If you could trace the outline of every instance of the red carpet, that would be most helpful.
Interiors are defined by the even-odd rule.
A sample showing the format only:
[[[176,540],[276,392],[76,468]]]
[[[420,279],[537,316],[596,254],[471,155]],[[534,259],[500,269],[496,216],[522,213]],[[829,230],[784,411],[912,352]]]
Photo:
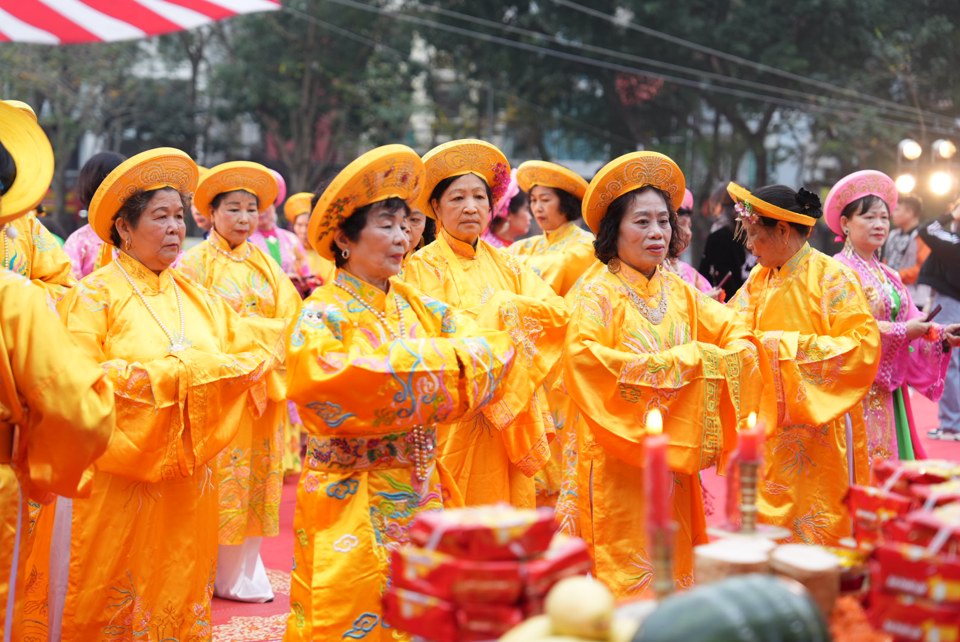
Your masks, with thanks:
[[[293,550],[292,527],[296,485],[296,478],[290,478],[285,485],[280,515],[281,533],[278,537],[264,540],[262,555],[276,595],[274,602],[267,604],[245,604],[214,598],[213,605],[214,641],[219,642],[278,642],[282,637],[289,608],[289,584]],[[912,399],[916,422],[925,448],[930,458],[960,460],[960,442],[947,442],[928,440],[925,432],[937,426],[936,405],[919,395],[913,395]],[[707,519],[712,524],[721,523],[725,498],[725,480],[706,470],[703,475],[704,485],[709,494],[714,511]]]

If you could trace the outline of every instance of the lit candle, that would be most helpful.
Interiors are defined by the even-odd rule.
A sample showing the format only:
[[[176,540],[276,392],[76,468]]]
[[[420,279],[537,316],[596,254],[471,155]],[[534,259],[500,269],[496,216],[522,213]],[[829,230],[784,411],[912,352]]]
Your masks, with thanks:
[[[739,435],[739,457],[740,461],[749,462],[760,462],[760,444],[762,440],[761,430],[756,425],[756,413],[751,412],[747,419],[747,425],[746,429],[742,430]]]
[[[645,439],[646,459],[645,471],[646,475],[648,507],[648,525],[651,532],[666,530],[672,526],[673,518],[671,488],[671,477],[667,464],[667,439],[663,432],[663,424],[661,415],[658,409],[653,409],[646,415],[646,435]]]

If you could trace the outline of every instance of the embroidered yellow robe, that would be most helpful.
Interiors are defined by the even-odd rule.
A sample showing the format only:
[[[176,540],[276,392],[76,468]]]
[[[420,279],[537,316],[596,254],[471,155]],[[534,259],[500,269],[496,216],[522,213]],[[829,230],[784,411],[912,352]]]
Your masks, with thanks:
[[[0,232],[0,242],[2,246],[0,254],[5,260],[2,267],[26,277],[45,289],[54,301],[59,301],[76,282],[72,274],[72,265],[68,256],[54,237],[31,212],[7,224],[16,231],[16,237],[12,239],[4,232]]]
[[[284,322],[239,316],[225,303],[172,268],[156,275],[125,254],[115,251],[115,260],[84,278],[59,304],[66,327],[85,352],[99,362],[113,384],[117,413],[116,428],[106,452],[97,460],[89,498],[73,500],[70,518],[68,577],[61,629],[63,642],[205,640],[211,636],[210,604],[216,567],[218,502],[213,458],[233,439],[249,395],[261,407],[267,397],[264,373],[276,360]],[[172,333],[179,335],[178,299],[174,283],[179,291],[189,348],[171,354],[169,339],[119,269],[123,267],[151,307]],[[49,558],[36,554],[32,560],[41,574]],[[44,528],[53,528],[44,508],[40,517]]]
[[[596,262],[593,234],[572,222],[567,222],[555,230],[512,243],[505,251],[516,255],[546,281],[557,294],[565,297],[585,272]],[[569,412],[569,397],[559,388],[554,387],[553,376],[546,382],[546,397],[557,436],[551,444],[551,459],[535,477],[537,506],[555,506],[560,488],[564,464],[563,455],[569,436],[564,432]]]
[[[509,391],[494,424],[484,415],[463,420],[453,429],[441,435],[440,446],[441,459],[453,475],[467,505],[508,502],[517,507],[533,507],[536,503],[533,477],[550,460],[549,444],[555,433],[542,387],[560,355],[568,317],[565,304],[542,279],[512,256],[498,251],[480,239],[475,247],[454,238],[441,228],[436,240],[408,258],[404,266],[403,278],[424,292],[466,312],[481,328],[506,329],[521,348],[517,366],[525,369],[528,378]]]
[[[693,585],[692,548],[708,540],[698,471],[715,465],[722,471],[737,442],[737,427],[759,406],[762,381],[758,347],[749,329],[730,310],[689,287],[676,275],[659,270],[649,279],[623,264],[616,275],[598,262],[576,289],[563,359],[563,382],[577,410],[572,427],[576,432],[578,457],[573,470],[566,468],[578,479],[564,488],[575,492],[579,530],[592,552],[596,574],[618,597],[646,595],[652,590],[653,566],[647,543],[644,436],[646,412],[657,407],[661,412],[668,442],[667,463],[673,474],[673,509],[678,528],[674,545],[674,573],[679,587]],[[657,325],[643,315],[640,307],[654,311],[664,295],[667,299],[665,318]]]
[[[436,439],[460,418],[479,414],[496,416],[509,388],[522,383],[526,373],[513,362],[517,351],[507,332],[478,329],[469,318],[394,278],[387,293],[340,270],[334,283],[325,284],[308,296],[288,337],[287,374],[289,398],[295,401],[310,437],[298,488],[294,528],[294,568],[291,584],[291,610],[284,642],[343,639],[394,640],[394,632],[382,623],[381,595],[388,585],[388,552],[406,542],[408,525],[419,512],[463,503],[456,486],[435,456]],[[384,315],[385,327],[373,310]]]
[[[113,390],[99,364],[81,351],[67,333],[44,292],[33,286],[29,280],[6,269],[0,269],[0,464],[0,639],[27,640],[46,634],[44,628],[35,631],[23,609],[30,587],[37,582],[26,573],[26,559],[33,543],[27,500],[50,501],[53,493],[71,498],[89,493],[93,461],[106,449],[114,424]],[[18,629],[15,633],[5,627],[8,620]],[[8,601],[14,605],[14,613],[8,613]],[[14,425],[19,433],[14,444]]]
[[[760,419],[767,429],[762,480],[760,486],[760,514],[763,521],[790,529],[794,541],[832,546],[852,534],[849,514],[842,502],[851,478],[856,483],[868,483],[867,435],[860,402],[873,383],[880,361],[880,332],[854,272],[806,244],[780,270],[756,266],[729,305],[752,328],[762,344],[772,372],[772,390],[765,395]],[[847,414],[853,442],[847,440]]]
[[[219,544],[238,545],[247,537],[271,537],[279,534],[279,511],[283,482],[284,437],[290,430],[286,396],[285,372],[278,368],[267,374],[268,400],[260,416],[254,416],[255,409],[249,406],[243,413],[236,437],[216,458],[220,506]],[[216,231],[212,231],[208,239],[187,251],[179,262],[179,270],[217,296],[221,297],[242,317],[254,316],[289,321],[297,314],[301,300],[296,288],[274,260],[253,244],[245,242],[233,249]]]

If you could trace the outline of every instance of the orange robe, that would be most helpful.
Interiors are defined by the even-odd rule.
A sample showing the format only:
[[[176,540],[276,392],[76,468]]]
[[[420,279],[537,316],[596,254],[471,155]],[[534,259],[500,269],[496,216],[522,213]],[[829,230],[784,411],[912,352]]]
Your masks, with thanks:
[[[792,541],[833,546],[851,534],[850,518],[843,502],[850,482],[868,483],[867,435],[860,402],[873,383],[880,361],[880,332],[855,274],[847,267],[805,244],[780,270],[757,266],[729,304],[759,337],[772,373],[772,389],[765,397],[760,419],[767,428],[759,508],[762,521],[789,529]],[[852,442],[848,441],[845,415],[849,415]]]
[[[220,500],[219,544],[239,545],[248,537],[271,537],[279,534],[279,511],[283,480],[282,460],[284,439],[290,419],[286,399],[285,372],[278,368],[268,373],[268,401],[259,416],[255,416],[256,409],[249,405],[243,413],[236,437],[217,457],[217,471]],[[255,245],[245,242],[231,250],[228,243],[213,230],[208,239],[187,251],[180,261],[178,269],[214,294],[222,298],[242,317],[254,316],[289,321],[296,315],[302,300],[293,284],[277,263]]]
[[[749,329],[729,309],[687,286],[678,276],[659,269],[650,280],[624,264],[616,275],[598,262],[576,287],[563,362],[563,384],[577,410],[571,426],[577,439],[575,467],[565,469],[577,479],[564,481],[564,491],[576,493],[573,503],[568,496],[561,503],[576,505],[575,521],[593,556],[596,576],[619,597],[647,595],[652,590],[653,566],[647,543],[644,436],[646,412],[656,407],[661,411],[668,442],[667,460],[674,479],[673,507],[678,529],[674,546],[674,574],[679,587],[693,585],[692,548],[708,541],[699,471],[716,465],[721,473],[737,443],[736,430],[748,414],[758,408],[763,381],[759,361],[759,349]],[[639,306],[658,305],[664,291],[667,298],[666,316],[656,325],[642,315]]]
[[[54,301],[59,301],[69,289],[77,284],[72,274],[72,265],[69,258],[55,238],[42,224],[32,211],[10,222],[8,226],[16,230],[16,237],[11,239],[6,232],[0,232],[0,254],[3,258],[2,267],[22,275],[44,288]]]
[[[596,262],[593,234],[572,222],[567,222],[555,230],[512,243],[505,251],[515,255],[549,284],[558,295],[566,296],[584,273]],[[567,434],[564,429],[568,425],[569,397],[562,391],[562,387],[554,387],[558,372],[546,382],[546,398],[557,435],[551,444],[551,456],[549,462],[535,477],[537,505],[554,507],[560,491],[564,461],[564,451],[572,435]]]
[[[297,404],[310,438],[297,493],[293,571],[286,642],[355,639],[373,642],[407,638],[382,624],[381,596],[389,583],[389,552],[407,542],[407,528],[418,513],[463,503],[455,486],[434,453],[437,436],[450,429],[447,424],[468,415],[496,415],[504,395],[526,378],[515,362],[517,351],[507,332],[478,329],[468,317],[392,278],[388,294],[340,270],[334,281],[350,289],[369,307],[383,314],[387,326],[401,338],[393,339],[375,313],[333,282],[319,287],[307,298],[288,339],[288,394]]]
[[[26,559],[33,543],[26,500],[50,501],[52,493],[72,497],[89,493],[93,461],[106,449],[114,424],[113,390],[100,365],[79,349],[65,330],[43,291],[31,285],[30,281],[5,269],[0,269],[0,421],[0,639],[24,640],[45,638],[45,629],[31,626],[32,617],[24,608],[29,599],[28,591],[37,581],[26,573]],[[8,602],[14,605],[14,613],[8,613]],[[6,628],[8,620],[13,624],[14,632]],[[19,433],[15,445],[13,438],[15,430]]]
[[[550,459],[549,445],[556,432],[541,388],[560,357],[568,316],[565,304],[533,271],[519,263],[516,258],[496,250],[480,239],[475,247],[453,238],[442,228],[436,240],[408,258],[404,266],[403,278],[427,294],[462,310],[482,328],[507,330],[521,348],[517,366],[525,370],[528,378],[508,391],[493,421],[488,414],[465,419],[440,436],[441,459],[453,475],[467,505],[508,502],[517,507],[534,507],[536,503],[533,477]]]
[[[61,628],[63,642],[84,642],[107,639],[112,642],[209,639],[211,635],[210,604],[216,567],[218,502],[213,459],[233,439],[249,396],[260,405],[266,398],[264,373],[277,357],[283,322],[239,317],[228,305],[171,268],[157,275],[119,251],[114,261],[90,274],[60,302],[64,323],[86,354],[99,361],[114,386],[118,423],[107,450],[97,461],[89,498],[74,500],[69,518],[68,576]],[[178,305],[174,282],[179,290],[189,348],[170,354],[170,341],[119,269],[121,264],[169,331],[179,334]],[[33,559],[40,573],[48,560],[40,554]],[[44,510],[39,518],[50,527]]]

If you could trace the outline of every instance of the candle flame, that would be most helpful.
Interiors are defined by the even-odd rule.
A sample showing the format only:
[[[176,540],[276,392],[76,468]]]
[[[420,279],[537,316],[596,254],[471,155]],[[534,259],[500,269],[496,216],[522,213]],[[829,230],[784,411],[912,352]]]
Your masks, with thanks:
[[[645,425],[647,434],[654,435],[661,434],[663,431],[663,421],[659,409],[653,408],[646,414]]]
[[[757,417],[756,412],[750,412],[747,418],[747,428],[752,430],[756,427]]]

